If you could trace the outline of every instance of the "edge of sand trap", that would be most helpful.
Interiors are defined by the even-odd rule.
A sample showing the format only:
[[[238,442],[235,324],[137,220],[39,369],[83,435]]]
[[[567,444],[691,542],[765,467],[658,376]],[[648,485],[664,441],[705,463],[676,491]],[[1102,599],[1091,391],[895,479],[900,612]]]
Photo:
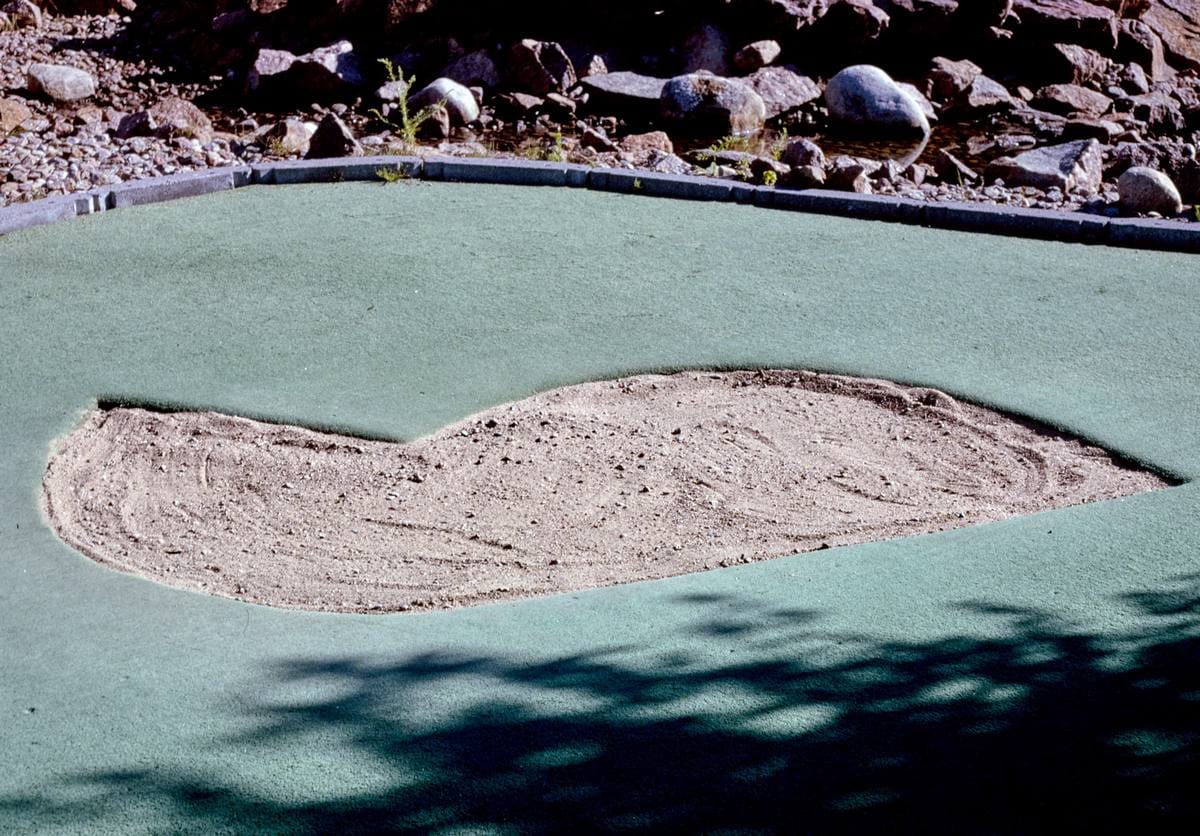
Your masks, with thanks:
[[[96,561],[170,585],[281,607],[353,612],[446,608],[659,578],[823,548],[941,530],[1166,487],[1168,481],[1049,428],[956,400],[937,390],[807,371],[775,370],[644,375],[564,387],[486,410],[410,443],[374,441],[208,412],[156,412],[135,408],[98,409],[56,444],[43,481],[43,510],[60,538]]]

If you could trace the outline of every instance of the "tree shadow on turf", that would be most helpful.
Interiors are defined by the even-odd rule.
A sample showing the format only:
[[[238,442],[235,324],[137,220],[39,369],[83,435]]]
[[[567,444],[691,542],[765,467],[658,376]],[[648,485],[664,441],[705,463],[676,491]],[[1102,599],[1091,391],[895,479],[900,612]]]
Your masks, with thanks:
[[[0,799],[0,812],[86,825],[106,810],[148,803],[171,812],[173,823],[205,831],[426,831],[440,827],[533,832],[641,828],[675,831],[772,830],[811,832],[888,830],[1026,832],[1054,825],[1105,832],[1136,822],[1160,832],[1194,828],[1200,814],[1200,574],[1164,588],[1122,596],[1134,626],[1103,634],[1081,630],[1049,613],[968,601],[960,606],[995,620],[987,637],[965,635],[927,642],[883,642],[826,628],[820,611],[761,609],[750,599],[697,595],[677,601],[697,614],[680,651],[655,654],[629,647],[539,662],[506,657],[426,654],[398,661],[358,658],[295,661],[279,666],[274,687],[250,706],[256,731],[222,745],[250,748],[333,738],[353,747],[387,785],[321,802],[287,804],[243,791],[224,776],[166,769],[81,776],[74,790],[87,790],[86,802],[52,802],[34,797]],[[430,721],[423,696],[433,691],[466,695],[450,714]]]

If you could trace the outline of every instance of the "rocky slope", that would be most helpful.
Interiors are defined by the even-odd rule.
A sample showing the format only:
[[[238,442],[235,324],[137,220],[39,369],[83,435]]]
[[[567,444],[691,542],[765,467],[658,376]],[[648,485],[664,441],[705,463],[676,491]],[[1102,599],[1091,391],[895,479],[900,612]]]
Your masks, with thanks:
[[[1200,0],[664,0],[653,5],[627,0],[580,0],[566,15],[559,4],[436,0],[57,0],[55,16],[26,0],[0,2],[0,164],[0,200],[16,200],[123,179],[239,160],[386,151],[516,155],[748,179],[782,186],[817,186],[908,195],[1191,217],[1185,206],[1200,202]],[[84,70],[95,89],[68,71],[45,64]]]

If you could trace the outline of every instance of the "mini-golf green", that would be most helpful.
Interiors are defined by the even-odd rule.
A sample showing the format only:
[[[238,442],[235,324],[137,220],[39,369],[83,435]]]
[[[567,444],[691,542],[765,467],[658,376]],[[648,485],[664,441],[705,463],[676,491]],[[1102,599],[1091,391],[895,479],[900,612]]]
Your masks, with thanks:
[[[610,829],[827,831],[872,828],[1026,831],[1051,824],[1109,830],[1118,820],[1177,830],[1200,820],[1200,672],[1200,496],[1191,481],[1200,473],[1200,262],[1189,256],[1009,239],[763,210],[568,190],[412,183],[260,187],[88,217],[0,238],[0,444],[0,830],[61,832],[545,831]],[[565,384],[655,369],[805,367],[931,386],[1077,433],[1176,479],[1180,487],[928,536],[836,549],[671,579],[457,611],[379,616],[289,612],[171,589],[97,566],[59,542],[41,520],[37,502],[49,445],[98,401],[204,408],[385,438],[414,438],[483,408]]]

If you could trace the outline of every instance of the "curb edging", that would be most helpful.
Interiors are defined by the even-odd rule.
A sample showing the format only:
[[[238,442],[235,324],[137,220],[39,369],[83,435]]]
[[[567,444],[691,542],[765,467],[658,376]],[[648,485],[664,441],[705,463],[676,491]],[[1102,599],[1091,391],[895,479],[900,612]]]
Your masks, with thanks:
[[[449,157],[368,156],[294,161],[213,168],[130,182],[0,208],[0,235],[83,215],[235,189],[249,185],[280,185],[381,180],[380,170],[397,171],[402,179],[445,182],[581,188],[653,197],[747,204],[760,208],[821,214],[945,229],[1067,242],[1200,254],[1200,225],[1153,219],[1121,218],[960,202],[930,202],[890,196],[864,195],[818,189],[796,190],[775,188],[713,178],[540,161]]]

